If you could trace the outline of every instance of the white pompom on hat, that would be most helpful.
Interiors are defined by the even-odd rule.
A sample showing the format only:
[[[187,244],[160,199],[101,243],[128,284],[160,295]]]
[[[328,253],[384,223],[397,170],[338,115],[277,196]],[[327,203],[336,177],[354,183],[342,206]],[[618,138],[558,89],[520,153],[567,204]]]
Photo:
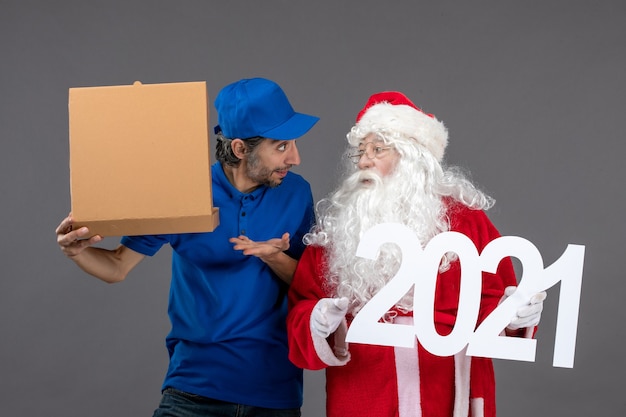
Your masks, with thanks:
[[[367,103],[357,116],[356,121],[356,128],[363,132],[380,132],[385,130],[399,133],[408,138],[412,138],[429,150],[441,163],[448,141],[448,132],[443,123],[430,114],[425,113],[402,93],[393,91],[387,91],[374,94],[369,98]]]

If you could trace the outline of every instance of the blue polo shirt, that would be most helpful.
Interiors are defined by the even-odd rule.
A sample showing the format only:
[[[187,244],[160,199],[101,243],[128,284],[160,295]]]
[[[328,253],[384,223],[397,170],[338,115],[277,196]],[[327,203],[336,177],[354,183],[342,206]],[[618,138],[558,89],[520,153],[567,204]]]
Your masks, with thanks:
[[[170,387],[218,400],[270,408],[296,408],[302,405],[302,371],[289,362],[285,322],[287,313],[286,286],[258,257],[242,255],[227,239],[243,234],[255,241],[265,241],[289,232],[291,237],[289,255],[299,260],[304,248],[302,238],[314,222],[313,201],[310,186],[300,175],[289,172],[280,186],[273,188],[262,186],[250,193],[241,193],[229,183],[220,164],[212,165],[213,194],[214,206],[219,208],[220,224],[213,232],[204,233],[122,237],[121,244],[145,255],[152,256],[165,244],[172,246],[172,275],[168,311],[172,326],[166,342],[171,362],[162,388]]]

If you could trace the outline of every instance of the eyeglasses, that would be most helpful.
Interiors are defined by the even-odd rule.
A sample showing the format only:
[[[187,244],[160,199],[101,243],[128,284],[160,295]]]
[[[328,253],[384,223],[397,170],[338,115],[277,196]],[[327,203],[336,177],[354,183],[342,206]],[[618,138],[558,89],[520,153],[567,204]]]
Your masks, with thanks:
[[[394,148],[391,146],[381,146],[374,142],[369,142],[364,144],[362,149],[355,149],[355,153],[348,154],[347,156],[354,164],[358,163],[364,154],[370,160],[375,158],[379,159],[385,156],[388,150]]]

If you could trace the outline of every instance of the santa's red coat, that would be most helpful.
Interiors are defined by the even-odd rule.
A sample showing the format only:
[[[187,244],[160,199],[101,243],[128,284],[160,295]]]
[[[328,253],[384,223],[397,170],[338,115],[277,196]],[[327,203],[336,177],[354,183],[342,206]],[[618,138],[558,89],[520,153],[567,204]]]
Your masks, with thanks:
[[[357,344],[349,345],[349,358],[341,360],[333,354],[333,336],[325,339],[310,333],[310,315],[319,298],[334,297],[324,291],[325,252],[321,247],[308,246],[300,260],[289,293],[288,329],[291,361],[299,367],[313,370],[326,369],[327,385],[327,417],[363,416],[382,417],[392,416],[455,417],[495,417],[495,383],[492,359],[465,356],[463,352],[451,357],[441,357],[430,354],[418,344],[417,349]],[[435,300],[435,323],[438,332],[443,335],[448,334],[454,325],[459,297],[460,265],[458,261],[452,264],[450,269],[438,276]],[[469,209],[456,204],[448,213],[451,223],[451,230],[465,234],[473,241],[479,253],[489,242],[501,236],[483,211]],[[482,293],[479,317],[479,323],[496,307],[506,287],[517,284],[510,258],[504,258],[495,274],[483,273]],[[406,317],[399,313],[396,322],[410,323],[413,315],[411,311]],[[348,327],[351,320],[348,316]]]

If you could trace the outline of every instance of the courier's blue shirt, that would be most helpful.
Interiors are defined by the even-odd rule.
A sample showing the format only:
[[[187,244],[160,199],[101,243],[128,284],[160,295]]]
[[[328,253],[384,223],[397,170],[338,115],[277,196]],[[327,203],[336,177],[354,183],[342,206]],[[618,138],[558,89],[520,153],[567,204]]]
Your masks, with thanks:
[[[172,276],[168,309],[172,327],[167,339],[170,363],[163,387],[172,387],[188,392],[219,400],[270,408],[298,408],[302,402],[302,372],[288,361],[285,321],[287,311],[286,286],[261,259],[234,250],[229,238],[244,234],[254,241],[264,241],[290,233],[289,256],[299,260],[304,248],[302,238],[314,222],[313,201],[309,184],[300,175],[289,172],[280,186],[273,188],[262,186],[250,193],[241,193],[229,183],[220,164],[212,165],[213,203],[219,210],[219,225],[212,233],[205,233],[123,237],[121,244],[147,256],[154,255],[165,243],[172,246]]]

